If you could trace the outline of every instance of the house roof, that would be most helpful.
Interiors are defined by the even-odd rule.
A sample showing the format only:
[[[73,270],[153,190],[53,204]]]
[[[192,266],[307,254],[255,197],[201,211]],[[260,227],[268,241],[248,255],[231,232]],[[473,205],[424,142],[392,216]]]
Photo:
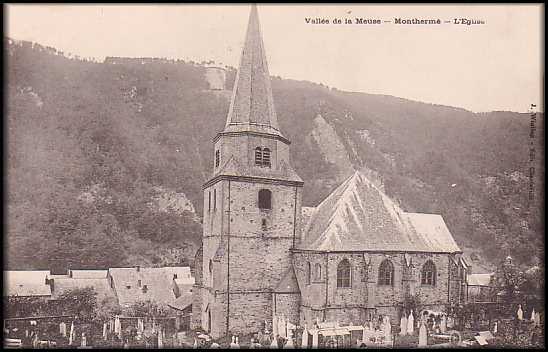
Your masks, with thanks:
[[[106,274],[104,278],[72,278],[68,277],[62,278],[53,278],[53,286],[52,299],[57,299],[64,293],[70,290],[81,289],[88,287],[92,287],[97,294],[96,298],[99,304],[108,298],[116,298],[114,290],[110,286]]]
[[[281,279],[279,283],[274,290],[274,292],[281,293],[299,293],[301,292],[298,284],[293,265],[291,265],[289,269],[285,272]]]
[[[73,269],[69,270],[69,276],[76,279],[95,279],[106,278],[107,276],[108,270],[71,270]]]
[[[190,306],[191,304],[192,306],[193,297],[191,292],[186,292],[182,294],[182,295],[168,303],[168,306],[173,308],[177,310],[184,310]]]
[[[236,132],[249,131],[267,133],[282,136],[280,131],[274,106],[269,73],[256,5],[252,5],[243,49],[241,55],[239,67],[235,80],[232,97],[225,127],[224,132]]]
[[[51,287],[46,283],[46,279],[50,273],[49,269],[48,271],[4,271],[4,281],[5,285],[4,296],[21,296],[25,297],[36,296],[51,296]]]
[[[325,251],[386,251],[455,253],[460,251],[440,215],[430,214],[406,213],[360,171],[357,171],[338,187],[323,201],[316,207],[304,232],[304,236],[298,248],[303,249]]]
[[[490,285],[490,281],[493,274],[494,273],[489,273],[485,274],[471,274],[467,275],[467,282],[469,286],[488,286]]]
[[[174,280],[175,273],[181,280],[187,279],[191,276],[189,267],[173,267],[151,268],[133,268],[109,268],[109,274],[113,279],[116,292],[120,305],[127,306],[139,301],[143,301],[150,300],[161,305],[166,305],[172,302],[176,298],[173,290],[176,283]],[[146,284],[146,290],[142,289]],[[139,279],[141,285],[139,288]]]

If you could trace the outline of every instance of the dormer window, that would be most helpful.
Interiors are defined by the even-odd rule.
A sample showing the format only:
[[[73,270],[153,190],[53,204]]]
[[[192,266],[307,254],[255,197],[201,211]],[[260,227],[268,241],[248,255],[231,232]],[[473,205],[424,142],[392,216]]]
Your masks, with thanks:
[[[271,167],[271,152],[269,148],[256,147],[255,150],[255,165],[263,167]]]

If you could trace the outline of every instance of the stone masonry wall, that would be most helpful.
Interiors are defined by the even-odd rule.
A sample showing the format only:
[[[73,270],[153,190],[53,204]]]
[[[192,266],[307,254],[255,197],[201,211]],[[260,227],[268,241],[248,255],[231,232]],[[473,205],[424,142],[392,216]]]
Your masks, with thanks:
[[[277,293],[273,295],[274,297],[274,303],[275,311],[276,315],[281,316],[281,315],[285,316],[287,320],[293,324],[298,325],[300,320],[300,311],[299,313],[300,305],[300,294],[296,293]]]

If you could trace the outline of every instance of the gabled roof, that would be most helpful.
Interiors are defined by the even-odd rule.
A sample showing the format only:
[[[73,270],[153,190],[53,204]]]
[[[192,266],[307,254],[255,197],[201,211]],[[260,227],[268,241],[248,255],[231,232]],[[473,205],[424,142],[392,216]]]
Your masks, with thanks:
[[[281,279],[279,283],[274,290],[274,292],[279,293],[301,293],[294,270],[293,265],[291,265],[289,269],[285,272]]]
[[[411,213],[406,213],[360,171],[356,171],[352,176],[347,179],[337,188],[321,203],[316,208],[310,220],[302,241],[297,248],[324,251],[387,251],[452,253],[460,251],[440,215]]]
[[[138,268],[133,267],[131,268],[109,268],[109,274],[113,279],[116,292],[120,306],[127,306],[139,301],[144,301],[149,300],[161,305],[166,305],[175,299],[174,286],[175,285],[174,276],[176,273],[178,279],[191,278],[190,267]],[[146,285],[146,290],[142,289]],[[139,279],[141,285],[139,288]]]
[[[108,270],[92,270],[77,269],[73,269],[69,270],[69,276],[70,276],[75,279],[97,279],[106,278]]]
[[[3,295],[6,296],[20,296],[24,297],[39,296],[51,296],[51,287],[46,283],[46,279],[50,274],[50,270],[46,271],[4,271],[4,279],[5,287]]]
[[[93,288],[97,295],[96,297],[98,305],[108,298],[116,298],[114,290],[110,286],[105,273],[105,278],[72,278],[68,277],[62,278],[59,277],[53,278],[53,286],[52,299],[57,299],[64,293],[70,290],[81,289],[89,287]]]
[[[279,128],[272,95],[270,79],[265,52],[256,5],[252,5],[246,35],[239,66],[234,85],[233,92],[224,132],[236,132],[249,131],[267,133],[282,136]]]
[[[169,303],[168,302],[168,306],[181,311],[186,309],[191,305],[192,305],[193,296],[191,292],[184,292],[183,294]]]
[[[467,282],[469,286],[488,286],[490,285],[491,277],[495,274],[493,273],[486,273],[482,274],[471,274],[467,275]]]

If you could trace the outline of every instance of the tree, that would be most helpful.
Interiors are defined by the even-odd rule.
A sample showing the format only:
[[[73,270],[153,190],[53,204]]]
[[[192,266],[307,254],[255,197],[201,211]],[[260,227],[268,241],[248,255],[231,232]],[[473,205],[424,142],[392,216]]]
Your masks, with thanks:
[[[101,301],[100,305],[97,306],[95,315],[97,320],[101,322],[105,322],[109,320],[114,316],[122,313],[122,310],[117,301],[115,297],[109,296]]]
[[[491,294],[495,296],[495,298],[500,296],[505,303],[512,303],[519,294],[525,281],[524,273],[515,264],[509,255],[499,266],[491,280],[491,287],[493,288]]]
[[[144,301],[138,301],[133,304],[128,308],[127,313],[129,316],[140,317],[148,317],[150,318],[165,317],[169,316],[169,311],[165,307],[158,304],[150,300]]]
[[[79,320],[83,322],[91,322],[96,318],[97,300],[95,290],[91,287],[87,287],[83,288],[80,288],[69,290],[61,294],[58,299],[59,306],[68,314],[74,314],[77,318]]]

